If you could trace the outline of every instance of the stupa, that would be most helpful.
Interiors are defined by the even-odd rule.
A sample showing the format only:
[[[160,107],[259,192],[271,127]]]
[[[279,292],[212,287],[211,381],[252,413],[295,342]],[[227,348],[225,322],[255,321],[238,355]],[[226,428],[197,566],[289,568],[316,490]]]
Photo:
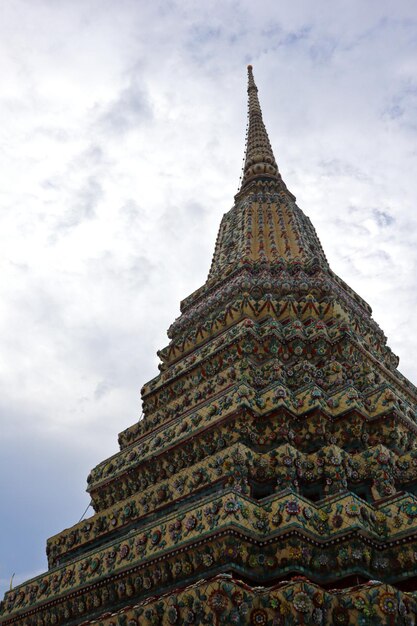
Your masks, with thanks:
[[[282,180],[263,121],[251,65],[248,69],[248,133],[242,183],[232,208],[222,219],[209,275],[203,286],[181,302],[181,314],[168,330],[169,345],[160,351],[160,374],[142,387],[143,418],[119,435],[120,451],[94,468],[87,480],[95,515],[47,540],[48,572],[9,591],[2,604],[0,622],[4,626],[94,625],[117,626],[181,624],[296,625],[300,624],[369,625],[415,624],[417,609],[417,509],[416,388],[397,370],[398,360],[386,344],[386,337],[372,318],[370,306],[331,270],[314,228]]]

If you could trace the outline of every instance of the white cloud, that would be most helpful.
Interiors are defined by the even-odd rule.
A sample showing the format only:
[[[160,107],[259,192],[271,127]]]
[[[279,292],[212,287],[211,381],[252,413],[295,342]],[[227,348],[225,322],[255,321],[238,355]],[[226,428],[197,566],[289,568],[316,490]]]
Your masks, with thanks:
[[[1,119],[0,248],[0,351],[2,534],[0,579],[43,568],[45,538],[78,520],[88,501],[83,491],[89,468],[116,450],[118,433],[140,415],[139,387],[157,373],[156,350],[167,343],[165,331],[179,312],[179,301],[203,283],[209,269],[217,228],[223,213],[233,205],[243,154],[246,107],[245,63],[253,62],[266,124],[283,177],[315,225],[333,269],[373,306],[375,316],[401,360],[400,369],[417,381],[415,324],[416,242],[416,57],[417,33],[414,2],[298,2],[266,0],[256,5],[248,1],[199,3],[189,2],[14,0],[3,5],[0,26]]]

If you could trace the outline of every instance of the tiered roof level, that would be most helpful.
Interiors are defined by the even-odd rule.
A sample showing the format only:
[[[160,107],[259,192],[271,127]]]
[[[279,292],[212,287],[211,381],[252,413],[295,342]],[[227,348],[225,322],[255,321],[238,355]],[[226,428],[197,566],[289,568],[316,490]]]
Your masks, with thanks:
[[[169,345],[160,351],[160,374],[142,387],[143,418],[119,435],[120,451],[94,468],[87,480],[95,515],[47,540],[49,571],[5,594],[0,623],[6,625],[44,626],[51,624],[145,625],[150,624],[414,624],[417,610],[417,514],[416,388],[397,371],[398,358],[391,352],[368,304],[331,270],[315,230],[282,180],[264,124],[252,68],[248,66],[248,132],[242,184],[231,210],[222,219],[207,283],[181,303],[181,315],[168,330]]]

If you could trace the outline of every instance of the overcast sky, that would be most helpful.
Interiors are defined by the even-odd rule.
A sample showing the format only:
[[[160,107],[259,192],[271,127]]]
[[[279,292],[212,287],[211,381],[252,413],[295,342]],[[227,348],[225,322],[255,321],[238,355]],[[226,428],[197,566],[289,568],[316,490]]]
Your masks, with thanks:
[[[179,313],[179,301],[205,282],[221,215],[232,207],[242,166],[246,117],[246,64],[253,64],[265,121],[283,178],[315,225],[332,268],[369,302],[395,353],[400,356],[400,371],[417,382],[416,264],[417,260],[417,6],[415,0],[262,0],[254,1],[36,0],[4,0],[0,4],[0,548],[0,588],[5,590],[14,571],[16,584],[46,569],[45,539],[79,520],[89,502],[84,490],[89,469],[117,450],[117,434],[140,416],[140,387],[157,373],[156,351],[167,344],[166,330]]]

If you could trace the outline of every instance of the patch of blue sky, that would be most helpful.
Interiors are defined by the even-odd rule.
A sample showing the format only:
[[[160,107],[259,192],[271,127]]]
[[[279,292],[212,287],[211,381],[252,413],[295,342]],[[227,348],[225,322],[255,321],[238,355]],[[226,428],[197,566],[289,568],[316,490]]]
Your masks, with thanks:
[[[316,64],[326,64],[330,62],[333,57],[338,45],[336,40],[332,38],[328,37],[323,37],[310,46],[308,52],[310,59]]]
[[[221,37],[222,31],[222,27],[213,27],[200,23],[192,26],[189,32],[189,43],[192,45],[200,45],[208,43],[217,40]]]
[[[221,44],[221,40],[224,34],[223,30],[220,26],[212,27],[206,25],[202,23],[195,24],[188,30],[185,45],[187,52],[196,63],[204,66],[215,54]]]
[[[389,119],[398,121],[400,125],[414,131],[417,130],[416,116],[417,110],[417,84],[411,79],[407,79],[400,88],[384,107],[382,112],[382,116]]]
[[[268,27],[261,30],[260,34],[264,43],[267,43],[267,49],[268,51],[286,48],[291,49],[297,48],[309,38],[313,27],[309,25],[304,25],[296,30],[286,31],[279,23],[275,22],[275,23],[268,25]]]
[[[387,211],[375,208],[373,208],[372,211],[373,216],[376,222],[379,227],[386,227],[391,225],[395,222],[395,218],[389,213]]]

